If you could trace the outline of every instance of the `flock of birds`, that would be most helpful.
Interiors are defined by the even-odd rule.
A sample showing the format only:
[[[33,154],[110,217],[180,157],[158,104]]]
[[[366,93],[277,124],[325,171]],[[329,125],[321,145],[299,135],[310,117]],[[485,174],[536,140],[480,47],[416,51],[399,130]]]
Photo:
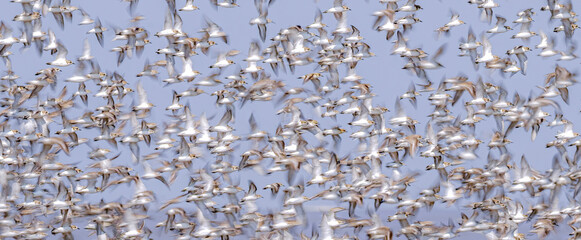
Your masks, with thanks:
[[[469,0],[465,8],[481,12],[481,20],[492,27],[477,33],[454,11],[449,22],[434,30],[439,41],[445,42],[452,31],[467,31],[467,38],[460,41],[455,59],[508,80],[515,75],[526,75],[530,82],[542,82],[541,91],[525,97],[488,77],[476,77],[450,72],[438,82],[432,72],[445,66],[439,60],[449,43],[429,54],[407,43],[423,41],[406,37],[422,22],[415,14],[438,9],[424,9],[414,0],[378,0],[385,7],[369,14],[374,21],[370,27],[383,35],[379,44],[392,46],[391,53],[373,53],[358,27],[347,23],[351,8],[370,3],[338,0],[322,2],[330,8],[316,11],[314,21],[307,25],[291,25],[275,31],[267,10],[283,1],[254,0],[258,15],[248,22],[259,30],[251,34],[247,53],[228,48],[233,36],[200,12],[209,10],[233,15],[241,3],[234,0],[209,0],[216,9],[199,9],[193,0],[166,0],[164,25],[160,30],[140,25],[148,17],[136,14],[139,8],[138,0],[127,0],[131,22],[124,28],[102,24],[100,19],[70,0],[12,0],[1,5],[22,6],[22,13],[0,23],[0,50],[5,74],[1,76],[0,239],[88,238],[107,239],[199,238],[314,239],[437,239],[463,238],[478,235],[491,239],[559,238],[581,239],[581,167],[581,139],[574,129],[574,115],[561,109],[569,103],[577,72],[553,61],[577,61],[575,46],[576,14],[571,0],[534,1],[539,7],[516,10],[509,20],[495,13],[499,0]],[[367,80],[355,72],[360,61],[373,62],[375,57],[391,54],[402,57],[398,67],[388,71],[409,71],[409,89],[387,100],[396,99],[393,111],[377,103],[385,89],[374,87],[379,80]],[[551,169],[537,171],[529,162],[547,160],[525,155],[512,156],[510,144],[524,139],[510,139],[517,132],[525,132],[533,140],[546,129],[559,129],[545,147],[556,150]],[[76,24],[87,27],[81,56],[75,59],[51,26],[65,30]],[[14,55],[32,53],[53,58],[43,69],[26,68],[21,79],[13,67]],[[527,74],[528,57],[536,54],[555,69],[542,77]],[[491,45],[490,39],[500,34],[520,44],[502,54]],[[146,63],[137,75],[130,74],[123,61],[142,58],[143,53],[158,60]],[[196,32],[181,18],[185,15],[198,16],[207,26]],[[406,113],[413,110],[402,105],[431,109],[418,121]],[[531,23],[545,20],[556,27],[532,32]],[[198,109],[213,97],[217,114],[208,114]],[[253,106],[275,106],[277,114],[261,119],[262,110]],[[119,67],[101,70],[100,63],[114,61]],[[261,123],[274,122],[279,126],[269,132]],[[117,57],[102,59],[91,55],[106,52]],[[153,49],[149,44],[168,41],[165,48]],[[197,63],[201,58],[216,60],[209,66]],[[564,40],[566,49],[556,49],[556,39]],[[166,102],[166,106],[153,105],[152,97]],[[122,45],[104,50],[109,40]],[[154,84],[159,92],[146,91],[145,85]],[[379,75],[386,63],[374,62]],[[237,116],[251,110],[248,121]],[[415,181],[426,175],[435,177],[430,181]],[[421,216],[438,216],[430,221]],[[160,193],[169,188],[171,196]],[[71,75],[61,70],[75,69]],[[170,100],[168,89],[175,89]],[[244,125],[249,131],[235,128]],[[420,164],[420,170],[409,169]]]

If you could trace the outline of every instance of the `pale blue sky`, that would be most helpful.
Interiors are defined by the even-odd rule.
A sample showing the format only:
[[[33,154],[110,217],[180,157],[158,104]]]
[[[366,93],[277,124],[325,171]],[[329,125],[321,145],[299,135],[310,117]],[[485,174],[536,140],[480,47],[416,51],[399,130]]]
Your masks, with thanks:
[[[556,63],[575,72],[579,65],[579,60],[558,63],[557,58],[538,58],[539,50],[533,48],[540,40],[535,36],[528,42],[510,38],[520,27],[513,23],[517,12],[532,7],[536,13],[531,30],[537,32],[541,29],[551,37],[558,39],[556,49],[565,50],[564,34],[551,32],[559,21],[548,22],[549,13],[538,10],[546,1],[517,1],[497,0],[501,7],[494,9],[494,14],[507,18],[507,25],[517,29],[490,38],[494,54],[503,57],[505,52],[515,46],[525,45],[534,49],[529,54],[527,76],[519,74],[506,78],[481,66],[478,72],[474,70],[468,58],[457,57],[460,38],[466,38],[469,28],[473,29],[480,41],[481,33],[495,25],[480,20],[480,9],[463,1],[447,1],[417,0],[423,8],[415,14],[423,22],[413,26],[413,30],[405,33],[410,48],[420,47],[429,54],[433,54],[440,46],[447,45],[440,62],[446,67],[427,72],[435,87],[443,77],[451,77],[463,73],[475,81],[480,76],[486,81],[505,86],[511,99],[516,90],[525,99],[531,92],[538,96],[545,75],[553,71]],[[162,28],[166,9],[165,1],[140,1],[135,13],[146,17],[138,24],[148,30],[151,44],[147,45],[143,56],[128,58],[117,68],[116,54],[110,49],[124,42],[110,42],[114,35],[113,26],[123,28],[130,27],[128,5],[121,1],[72,1],[73,5],[83,8],[92,17],[99,17],[108,30],[105,34],[105,46],[101,47],[93,35],[85,34],[91,27],[77,25],[81,18],[79,12],[75,12],[72,24],[66,21],[64,30],[60,29],[50,13],[42,18],[44,30],[52,29],[69,51],[69,60],[81,55],[83,39],[89,38],[92,52],[104,72],[120,72],[134,89],[139,79],[143,84],[150,100],[156,106],[149,119],[161,125],[168,118],[164,110],[171,102],[171,90],[182,91],[190,87],[187,82],[166,86],[160,81],[168,75],[162,68],[158,80],[134,77],[142,70],[145,61],[153,62],[164,59],[154,51],[167,45],[167,40],[152,35]],[[417,77],[402,68],[406,60],[396,55],[390,55],[393,44],[385,40],[385,33],[371,29],[374,19],[371,13],[386,7],[376,1],[345,0],[345,4],[353,10],[348,13],[348,24],[356,26],[376,56],[361,61],[357,66],[357,73],[365,78],[363,82],[371,84],[375,93],[374,104],[386,106],[392,111],[384,115],[388,118],[394,115],[394,99],[406,91],[410,81],[417,81]],[[178,12],[183,20],[183,30],[194,37],[200,37],[199,30],[204,27],[204,16],[220,25],[229,36],[229,45],[219,40],[207,56],[202,54],[192,57],[193,68],[201,72],[199,79],[211,74],[213,70],[208,68],[214,61],[217,53],[235,49],[241,51],[240,55],[230,58],[242,67],[246,66],[245,58],[251,41],[259,39],[257,28],[247,23],[258,14],[252,1],[238,1],[242,7],[216,10],[208,1],[199,0],[194,3],[201,9],[193,12]],[[261,47],[268,46],[269,40],[281,29],[296,25],[305,26],[312,23],[317,8],[324,10],[332,7],[332,1],[326,0],[316,2],[309,0],[291,1],[277,0],[269,8],[269,17],[274,23],[268,25],[267,40]],[[530,142],[530,134],[518,128],[509,137],[513,142],[508,147],[517,162],[524,153],[532,166],[541,171],[550,168],[555,150],[544,148],[546,144],[560,128],[550,128],[543,126],[536,141]],[[252,112],[262,128],[272,134],[279,122],[289,119],[274,113],[282,106],[267,102],[250,102],[240,109],[236,103],[235,134],[242,136],[249,132],[248,119]],[[14,45],[11,50],[14,54],[11,58],[14,70],[21,78],[16,82],[23,84],[34,78],[34,74],[54,58],[46,52],[39,58],[34,49],[19,50],[20,45]],[[146,180],[146,186],[156,191],[158,203],[153,205],[150,211],[152,218],[147,224],[152,227],[159,219],[154,212],[157,207],[167,200],[179,195],[188,182],[188,174],[184,170],[170,190],[155,180]],[[215,96],[201,95],[194,98],[183,99],[182,104],[190,104],[193,114],[199,116],[205,112],[211,119],[209,124],[217,124],[224,111],[224,107],[215,108]],[[411,193],[438,181],[437,172],[424,172],[424,167],[433,160],[418,157],[407,160],[402,172],[421,172],[422,176],[410,187]],[[418,108],[414,109],[406,100],[401,103],[409,115],[421,123],[416,126],[419,134],[423,133],[433,107],[428,105],[428,92],[418,98]],[[482,167],[486,162],[487,144],[496,126],[491,117],[476,127],[476,133],[484,142],[477,152],[479,158],[463,165]],[[422,210],[415,220],[432,220],[436,222],[447,222],[447,217],[459,222],[460,216],[456,211],[469,201],[462,202],[447,209],[438,207],[429,214]],[[253,180],[260,189],[274,180],[285,182],[285,176],[278,173],[266,176],[258,176],[248,169],[232,175],[247,190],[248,180]],[[1,19],[12,28],[16,37],[23,25],[12,21],[12,17],[22,11],[19,4],[4,2],[0,10]],[[343,124],[350,132],[358,130],[345,125],[351,116],[339,116],[337,122],[317,116],[312,109],[302,104],[304,117],[319,120],[321,129]],[[295,74],[281,72],[276,78],[291,87],[300,86],[302,81],[296,77],[315,71],[315,64],[296,68]],[[578,121],[581,100],[573,93],[580,88],[576,85],[570,88],[570,105],[560,104],[568,120]],[[449,21],[452,11],[457,12],[466,24],[452,29],[449,35],[437,38],[434,30]],[[119,187],[94,196],[96,202],[102,197],[107,200],[128,199],[127,188]],[[87,147],[78,147],[65,162],[77,162],[84,167],[92,162],[86,158]],[[62,81],[75,73],[75,65],[63,68],[55,94],[65,85],[69,86],[69,93],[76,91],[76,84],[66,84]],[[344,134],[340,155],[356,155],[357,143]],[[267,197],[258,201],[266,209],[278,209],[282,199],[280,195],[276,202]],[[120,143],[119,149],[123,153],[116,164],[131,164],[129,149]],[[332,14],[324,14],[323,21],[333,30],[337,22]],[[231,157],[233,164],[238,164],[240,154],[247,144],[241,144]],[[92,138],[98,134],[98,130],[81,130],[79,136]],[[384,204],[380,209],[387,215],[396,212],[395,206]],[[238,70],[238,66],[231,66],[222,71],[222,78]],[[200,169],[213,159],[209,152],[199,162]],[[462,103],[453,108],[455,115],[465,116]],[[350,86],[343,84],[341,90],[326,97],[335,99]],[[90,98],[90,108],[106,102]],[[309,187],[306,195],[315,195],[318,187]],[[143,155],[152,152],[145,144],[141,144]],[[312,207],[329,203],[319,201],[309,203]],[[386,223],[390,228],[399,229],[399,223]],[[342,78],[347,71],[342,65],[338,70]],[[319,224],[320,216],[316,216],[310,223]],[[181,61],[177,60],[176,70],[181,72]],[[91,83],[89,87],[94,94],[98,89]],[[177,0],[177,7],[181,8],[185,1]],[[131,103],[131,97],[123,101],[128,107]],[[267,71],[271,73],[270,66],[260,63]],[[526,195],[514,194],[527,202]],[[78,116],[86,110],[80,105]],[[391,170],[384,168],[384,173],[390,176]],[[270,196],[268,192],[259,190],[263,196]],[[359,216],[367,216],[362,207]],[[210,93],[219,88],[205,88]],[[94,146],[109,146],[100,142]],[[142,167],[132,166],[138,171],[142,171]],[[78,117],[69,112],[68,118]],[[467,101],[467,93],[460,102]],[[366,207],[373,206],[366,199]],[[436,211],[446,215],[445,220]],[[520,231],[527,233],[528,226]],[[303,176],[308,180],[308,174],[303,172]],[[563,224],[563,231],[570,230]],[[172,159],[169,151],[165,156]],[[398,12],[398,18],[405,15]],[[80,220],[80,227],[86,223]],[[80,230],[76,236],[83,236]]]

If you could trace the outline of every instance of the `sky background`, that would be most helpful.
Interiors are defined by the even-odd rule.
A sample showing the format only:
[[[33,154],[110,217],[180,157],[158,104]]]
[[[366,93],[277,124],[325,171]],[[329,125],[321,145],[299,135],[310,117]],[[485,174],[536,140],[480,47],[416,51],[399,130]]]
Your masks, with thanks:
[[[530,30],[537,32],[541,30],[557,40],[555,49],[566,50],[563,33],[553,33],[552,29],[560,23],[556,21],[549,22],[549,13],[538,10],[546,1],[515,1],[497,0],[501,7],[494,9],[494,16],[504,16],[514,30],[489,38],[493,48],[493,54],[504,57],[507,50],[519,45],[525,45],[534,49],[529,54],[527,75],[502,76],[483,67],[476,72],[468,57],[459,57],[458,45],[472,27],[479,41],[482,33],[494,26],[495,20],[489,23],[480,20],[480,9],[464,1],[418,1],[423,8],[414,15],[423,21],[405,33],[409,48],[421,48],[431,56],[441,45],[446,47],[440,61],[445,67],[427,72],[436,88],[441,79],[465,74],[474,82],[481,76],[484,81],[504,86],[510,99],[516,91],[524,98],[542,93],[537,87],[543,85],[545,74],[553,73],[556,63],[575,73],[580,61],[557,62],[558,56],[547,58],[538,57],[539,49],[533,48],[541,39],[533,36],[528,42],[510,38],[521,27],[511,22],[517,18],[516,12],[532,7],[536,13]],[[72,5],[82,8],[93,18],[99,17],[106,28],[104,48],[99,45],[94,35],[86,34],[92,25],[79,26],[80,12],[75,12],[72,23],[66,21],[64,30],[59,27],[50,13],[42,18],[44,32],[51,28],[69,51],[68,59],[76,59],[82,52],[84,39],[89,38],[92,53],[104,72],[111,73],[115,71],[124,76],[134,90],[139,80],[145,86],[149,99],[155,106],[148,119],[162,125],[170,113],[164,110],[171,102],[172,90],[180,92],[192,87],[190,82],[167,85],[160,81],[167,77],[167,72],[160,68],[159,79],[134,77],[141,71],[146,60],[151,63],[165,58],[154,51],[167,46],[167,40],[152,35],[162,29],[167,6],[165,1],[140,1],[133,16],[129,12],[127,3],[120,1],[72,1]],[[347,0],[343,3],[353,9],[347,12],[348,24],[356,26],[376,56],[360,61],[356,69],[375,94],[374,105],[383,105],[392,111],[385,114],[386,118],[394,116],[394,100],[406,91],[411,81],[419,82],[415,75],[401,68],[408,60],[390,54],[394,43],[385,40],[385,32],[378,32],[371,28],[375,18],[372,13],[386,7],[376,1],[363,1]],[[193,68],[203,73],[197,79],[210,75],[214,70],[207,68],[213,64],[218,53],[238,49],[242,54],[229,58],[237,63],[222,70],[221,79],[245,67],[247,62],[242,61],[247,55],[250,42],[259,39],[257,27],[249,25],[249,20],[258,14],[252,1],[239,1],[240,7],[228,9],[211,7],[210,1],[198,1],[194,2],[201,10],[190,12],[178,12],[183,20],[183,31],[194,37],[202,37],[198,31],[205,27],[204,18],[208,18],[222,27],[229,37],[228,45],[218,39],[208,55],[200,54],[192,57]],[[312,23],[317,9],[325,10],[333,6],[331,0],[314,1],[308,0],[285,1],[277,0],[269,8],[269,17],[274,23],[268,25],[267,41],[261,44],[262,49],[269,45],[271,38],[282,29],[295,25],[305,26]],[[542,172],[550,168],[556,149],[544,147],[560,129],[543,126],[535,142],[530,140],[530,133],[517,128],[508,138],[514,142],[507,146],[516,162],[524,153],[532,167]],[[275,114],[283,105],[270,102],[250,102],[242,107],[235,103],[235,135],[244,136],[249,132],[248,118],[253,114],[262,130],[273,133],[278,124],[288,122],[289,117]],[[124,42],[112,42],[115,27],[126,28],[133,24],[128,21],[138,14],[146,18],[137,25],[148,29],[150,42],[141,57],[126,58],[118,67],[116,53],[109,51]],[[10,56],[14,72],[21,77],[17,82],[21,84],[33,79],[36,72],[45,67],[54,57],[45,52],[40,57],[34,48],[20,49],[22,45],[14,45],[11,50],[15,55]],[[246,191],[250,180],[254,181],[265,198],[258,201],[261,208],[275,210],[281,209],[282,194],[276,199],[271,199],[269,193],[261,188],[274,181],[285,182],[286,176],[282,173],[260,176],[248,169],[231,174]],[[144,180],[147,188],[156,192],[157,201],[150,209],[151,220],[147,220],[147,225],[156,223],[165,216],[154,211],[164,202],[181,194],[180,190],[188,185],[189,174],[184,170],[169,190],[157,180]],[[306,118],[318,119],[321,129],[341,125],[349,131],[344,136],[338,156],[357,155],[357,142],[348,138],[348,134],[359,129],[345,125],[351,120],[351,116],[339,116],[336,123],[333,119],[321,119],[310,105],[302,104],[301,109]],[[409,189],[411,194],[439,182],[437,172],[425,172],[425,167],[433,160],[417,156],[406,160],[402,173],[422,173]],[[205,95],[183,99],[181,103],[190,106],[192,113],[198,117],[205,112],[211,124],[217,124],[226,108],[215,106],[215,96]],[[496,128],[493,117],[476,126],[475,134],[484,142],[476,152],[479,158],[465,163],[465,167],[481,167],[485,165],[488,151],[487,144]],[[450,218],[458,223],[466,201],[445,208],[445,204],[438,204],[430,213],[422,209],[416,219],[431,220],[437,223],[446,222]],[[408,101],[401,101],[406,113],[418,121],[418,133],[423,134],[433,108],[427,100],[429,93],[423,93],[418,99],[418,107],[414,108]],[[120,186],[92,196],[84,200],[97,202],[102,198],[106,201],[125,201],[131,198],[133,187]],[[11,19],[22,11],[19,4],[3,1],[0,8],[1,20],[14,29],[14,36],[19,36],[22,25]],[[274,79],[281,80],[289,87],[302,86],[298,76],[317,71],[314,64],[297,67],[295,73],[281,71]],[[570,88],[570,105],[560,104],[568,120],[578,122],[581,99],[576,97],[579,86],[575,85]],[[83,168],[93,162],[85,156],[90,147],[82,146],[74,149],[70,157],[63,155],[59,158],[66,163],[76,163]],[[67,84],[63,80],[75,73],[76,64],[62,69],[56,89],[42,93],[56,95],[64,85],[69,87],[69,93],[76,91],[76,84]],[[438,36],[434,30],[448,22],[453,12],[457,12],[467,24],[452,28],[449,35]],[[122,153],[116,164],[132,165],[136,172],[143,172],[142,167],[132,164],[129,148],[121,143],[117,151]],[[227,159],[237,165],[242,151],[248,144],[240,143],[236,151]],[[336,21],[332,14],[324,14],[323,21],[330,31],[336,27]],[[203,168],[214,159],[207,151],[194,167]],[[307,204],[309,209],[315,212],[318,207],[337,203],[313,200]],[[396,206],[384,204],[380,209],[382,216],[394,215]],[[78,135],[91,139],[99,134],[98,129],[83,130]],[[89,109],[107,103],[101,99],[90,97]],[[342,89],[323,98],[336,99],[349,85],[342,83]],[[529,199],[526,193],[515,195],[525,203],[534,204],[536,200]],[[455,114],[466,115],[461,103],[451,109]],[[366,200],[366,204],[357,214],[363,217],[367,216],[365,209],[372,206],[372,202]],[[314,195],[323,188],[312,186],[307,189],[306,195]],[[140,143],[142,155],[153,152],[153,148]],[[73,119],[85,112],[84,106],[80,105],[76,115],[69,113],[68,118]],[[320,214],[312,214],[311,224],[319,225]],[[396,222],[389,223],[382,217],[386,225],[396,230],[400,227]],[[176,71],[182,71],[181,61],[176,57]],[[339,69],[341,79],[347,72],[343,64]],[[459,238],[470,236],[481,240],[483,236],[460,234]],[[220,87],[203,87],[208,94]],[[272,73],[268,64],[259,63],[267,72]],[[74,235],[81,238],[87,232],[78,230]],[[131,97],[124,100],[126,110],[131,104]],[[303,171],[298,175],[308,181],[309,175]],[[522,223],[521,232],[527,233],[528,225]],[[107,143],[99,142],[92,146],[108,147]],[[95,94],[98,89],[91,83],[90,91]],[[391,170],[383,167],[384,174],[391,176]],[[177,8],[181,8],[185,1],[177,0]],[[561,229],[568,233],[567,224],[562,224]],[[171,151],[163,155],[170,161]],[[550,112],[548,119],[553,119],[554,113]],[[467,93],[460,102],[467,101]],[[87,222],[79,220],[79,227]],[[152,163],[155,169],[160,164]],[[398,18],[405,15],[398,12]],[[164,231],[154,231],[159,235]],[[193,207],[183,204],[184,208]],[[537,235],[526,235],[533,238]]]

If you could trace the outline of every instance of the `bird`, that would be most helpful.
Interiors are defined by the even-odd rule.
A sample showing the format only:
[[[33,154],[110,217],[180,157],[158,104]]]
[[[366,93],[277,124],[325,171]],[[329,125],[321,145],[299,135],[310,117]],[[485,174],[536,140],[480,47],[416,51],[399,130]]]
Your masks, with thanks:
[[[94,23],[94,28],[89,30],[87,33],[89,34],[94,33],[97,39],[101,46],[103,46],[104,43],[103,34],[107,29],[103,27],[100,21],[100,19],[96,19]]]
[[[521,38],[525,40],[526,40],[531,37],[536,35],[536,33],[531,31],[530,32],[530,27],[531,23],[529,22],[523,22],[522,24],[521,22],[521,27],[519,32],[511,37],[512,38]]]
[[[250,20],[250,25],[257,25],[259,32],[260,39],[264,42],[266,39],[267,30],[266,26],[268,23],[272,23],[271,19],[267,18],[268,12],[268,7],[264,8],[263,9],[264,1],[265,0],[258,0],[260,1],[255,1],[255,5],[259,14],[259,16]]]
[[[196,6],[192,4],[194,4],[194,0],[187,0],[184,6],[185,7],[180,8],[179,11],[191,11],[198,10],[200,9]]]
[[[51,62],[48,62],[47,65],[51,65],[61,67],[71,66],[70,65],[74,63],[70,60],[66,59],[67,55],[68,55],[68,51],[62,43],[57,43],[57,54],[55,58],[56,59]]]
[[[509,26],[506,26],[505,24],[507,20],[503,17],[497,15],[496,17],[497,21],[494,27],[488,30],[487,29],[487,33],[497,34],[506,32],[513,29]]]

